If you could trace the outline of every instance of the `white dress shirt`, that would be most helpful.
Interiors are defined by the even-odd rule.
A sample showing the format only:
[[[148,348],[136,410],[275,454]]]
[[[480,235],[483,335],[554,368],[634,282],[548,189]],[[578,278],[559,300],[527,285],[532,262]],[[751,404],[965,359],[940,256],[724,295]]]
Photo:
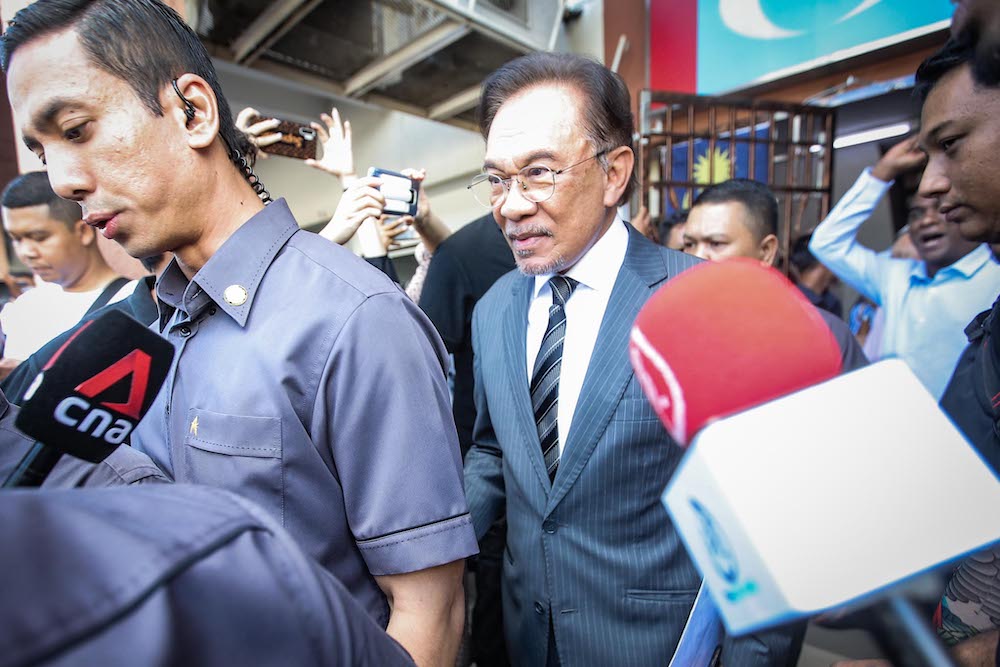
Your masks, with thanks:
[[[606,233],[564,275],[579,282],[566,304],[566,327],[558,391],[557,420],[559,453],[561,457],[596,341],[612,291],[626,254],[629,236],[624,222],[617,217]],[[529,308],[526,342],[527,374],[530,382],[538,352],[548,325],[548,311],[552,303],[552,293],[548,282],[554,274],[535,276],[534,295]]]

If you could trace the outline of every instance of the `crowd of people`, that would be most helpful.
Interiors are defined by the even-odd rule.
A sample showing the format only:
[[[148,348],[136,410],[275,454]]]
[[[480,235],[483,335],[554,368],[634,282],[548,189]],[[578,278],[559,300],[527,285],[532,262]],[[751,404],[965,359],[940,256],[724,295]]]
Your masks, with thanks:
[[[653,220],[646,209],[623,215],[638,186],[631,96],[621,78],[595,61],[569,54],[532,53],[501,66],[484,81],[477,114],[486,149],[482,172],[468,186],[485,214],[452,232],[421,187],[414,215],[388,215],[381,177],[358,175],[350,123],[335,108],[313,123],[322,153],[305,164],[329,174],[340,203],[318,234],[301,229],[283,198],[273,199],[253,170],[258,152],[280,140],[277,123],[251,108],[232,114],[203,43],[178,15],[158,0],[38,0],[14,16],[0,42],[0,56],[17,130],[47,169],[15,178],[0,197],[4,230],[37,283],[0,310],[6,345],[0,365],[0,472],[7,474],[34,444],[11,426],[37,377],[76,334],[103,312],[122,311],[171,342],[176,352],[166,382],[129,441],[99,464],[64,457],[39,490],[7,493],[0,506],[17,548],[0,549],[0,576],[8,592],[0,643],[29,663],[56,658],[93,664],[247,662],[454,665],[662,665],[670,663],[702,580],[659,499],[683,455],[646,400],[627,357],[628,339],[636,315],[656,289],[699,262],[745,257],[770,268],[779,264],[779,208],[773,191],[755,180],[733,179],[703,188],[686,209]],[[960,1],[949,42],[916,72],[922,107],[920,132],[884,152],[815,229],[788,243],[790,276],[838,341],[844,373],[885,358],[902,358],[994,470],[1000,472],[1000,190],[992,171],[1000,143],[1000,7],[986,0]],[[997,664],[1000,591],[996,549],[957,563],[933,620],[960,665]],[[806,628],[797,624],[721,641],[721,665],[795,665]],[[889,189],[909,184],[904,248],[877,252],[858,243],[857,232]],[[151,275],[133,282],[114,274],[96,245],[99,233],[142,261]],[[403,286],[389,254],[411,228],[417,235],[418,270]],[[29,623],[9,610],[29,603],[22,571],[44,581]],[[846,315],[834,288],[839,280],[864,299]],[[66,614],[62,596],[72,596],[82,625],[45,623]],[[402,172],[419,185],[427,173],[413,167]],[[356,237],[361,257],[343,247]]]

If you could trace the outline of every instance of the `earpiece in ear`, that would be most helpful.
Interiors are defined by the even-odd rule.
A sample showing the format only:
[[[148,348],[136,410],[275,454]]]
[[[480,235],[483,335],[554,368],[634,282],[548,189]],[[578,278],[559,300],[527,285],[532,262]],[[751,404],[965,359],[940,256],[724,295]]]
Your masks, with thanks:
[[[182,94],[180,90],[176,78],[171,82],[175,92],[182,101],[185,107],[184,112],[188,122],[194,120],[196,113],[193,103]]]

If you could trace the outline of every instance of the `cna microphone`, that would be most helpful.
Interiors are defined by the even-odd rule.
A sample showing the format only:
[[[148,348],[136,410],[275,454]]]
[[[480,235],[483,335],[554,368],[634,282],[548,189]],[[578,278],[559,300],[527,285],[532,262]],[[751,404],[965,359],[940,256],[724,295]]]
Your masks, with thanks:
[[[1000,482],[903,361],[892,358],[840,376],[835,344],[805,310],[801,294],[777,272],[758,264],[730,262],[700,264],[673,279],[656,293],[638,317],[629,349],[640,383],[665,425],[688,450],[661,497],[729,632],[736,636],[797,621],[847,605],[879,605],[886,624],[897,628],[877,637],[897,665],[950,665],[946,652],[898,587],[901,583],[1000,540],[1000,516],[982,512],[982,508],[1000,505]]]
[[[174,352],[170,343],[120,311],[112,311],[82,325],[48,361],[25,394],[25,399],[15,420],[16,427],[37,441],[4,483],[4,487],[39,486],[64,453],[94,463],[100,463],[128,438],[154,400],[168,373]]]

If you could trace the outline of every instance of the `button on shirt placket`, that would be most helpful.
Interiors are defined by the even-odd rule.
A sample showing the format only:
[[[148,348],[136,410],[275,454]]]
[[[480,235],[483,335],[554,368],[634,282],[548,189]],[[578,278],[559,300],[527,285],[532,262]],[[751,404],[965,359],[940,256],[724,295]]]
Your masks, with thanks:
[[[170,372],[167,379],[166,386],[163,391],[167,391],[163,416],[167,447],[165,453],[173,469],[172,441],[170,423],[170,414],[173,401],[177,372],[188,343],[194,338],[198,331],[201,318],[192,318],[184,310],[176,309],[166,330],[166,336],[173,344],[175,348],[175,353]],[[189,312],[199,313],[206,311],[207,316],[214,315],[217,309],[208,295],[195,285],[189,285],[188,291],[192,292],[183,299],[183,306]]]

